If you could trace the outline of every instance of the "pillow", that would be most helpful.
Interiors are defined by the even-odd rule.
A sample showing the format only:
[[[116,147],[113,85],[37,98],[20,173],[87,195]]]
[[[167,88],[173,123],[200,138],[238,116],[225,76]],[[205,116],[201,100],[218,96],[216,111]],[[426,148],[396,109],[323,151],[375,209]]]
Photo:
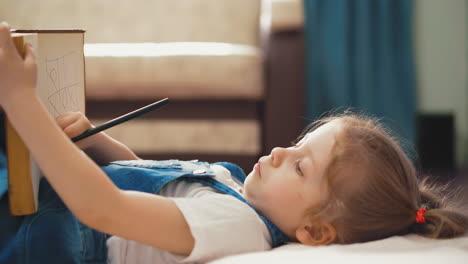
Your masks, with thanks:
[[[232,256],[223,258],[210,262],[210,264],[259,263],[277,263],[300,264],[305,263],[350,264],[373,264],[377,263],[382,264],[389,263],[396,264],[417,264],[415,263],[434,264],[446,263],[455,264],[464,264],[468,263],[468,232],[464,236],[451,239],[432,239],[413,234],[404,236],[396,236],[385,239],[363,243],[359,243],[347,245],[335,245],[311,247],[300,244],[288,244],[266,252],[259,252]]]

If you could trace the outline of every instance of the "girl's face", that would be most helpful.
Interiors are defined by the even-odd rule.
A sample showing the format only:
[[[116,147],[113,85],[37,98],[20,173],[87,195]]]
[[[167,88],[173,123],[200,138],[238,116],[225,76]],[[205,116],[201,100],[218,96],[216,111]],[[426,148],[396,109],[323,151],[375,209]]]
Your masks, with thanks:
[[[335,120],[321,126],[309,133],[295,146],[287,148],[274,148],[269,156],[261,157],[245,180],[243,193],[246,200],[290,237],[295,237],[295,232],[297,228],[308,223],[305,214],[306,210],[316,205],[328,197],[324,172],[331,158],[331,151],[335,141],[335,136],[340,126],[339,120]]]

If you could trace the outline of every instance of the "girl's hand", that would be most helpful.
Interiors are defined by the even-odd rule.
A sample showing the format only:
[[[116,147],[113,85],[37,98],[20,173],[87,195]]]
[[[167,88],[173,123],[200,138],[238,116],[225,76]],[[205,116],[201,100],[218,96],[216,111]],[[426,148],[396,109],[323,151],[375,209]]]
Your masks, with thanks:
[[[73,138],[80,135],[86,131],[94,127],[83,113],[79,112],[66,112],[55,118],[57,123],[64,132],[69,138]],[[78,141],[76,144],[81,150],[86,150],[94,144],[95,135],[94,135]]]
[[[12,40],[9,26],[5,21],[0,24],[0,95],[0,105],[3,105],[15,97],[21,97],[24,93],[33,92],[36,86],[36,74],[37,72],[35,58],[32,48],[30,44],[26,44],[24,60],[21,58]]]

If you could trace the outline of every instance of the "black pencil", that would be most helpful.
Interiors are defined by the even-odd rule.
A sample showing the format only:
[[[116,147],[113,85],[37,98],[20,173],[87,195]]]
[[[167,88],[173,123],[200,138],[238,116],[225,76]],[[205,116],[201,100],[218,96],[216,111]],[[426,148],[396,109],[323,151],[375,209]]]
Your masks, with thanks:
[[[82,134],[78,136],[71,139],[74,142],[78,141],[112,127],[124,122],[130,120],[143,114],[156,109],[165,105],[169,102],[169,98],[165,98],[161,100],[143,107],[111,120],[103,124],[91,129],[86,131]]]

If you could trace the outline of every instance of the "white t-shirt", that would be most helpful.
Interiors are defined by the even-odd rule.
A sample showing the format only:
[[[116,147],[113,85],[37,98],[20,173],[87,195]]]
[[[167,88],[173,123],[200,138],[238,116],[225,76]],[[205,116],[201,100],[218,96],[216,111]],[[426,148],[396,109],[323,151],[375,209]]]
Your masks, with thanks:
[[[184,256],[172,254],[166,251],[133,241],[114,236],[107,240],[108,252],[108,263],[115,264],[162,263],[204,263],[224,256],[271,249],[271,237],[265,224],[251,207],[231,195],[221,194],[211,188],[198,183],[190,183],[182,181],[175,181],[170,183],[160,191],[160,195],[170,197],[176,204],[184,216],[189,226],[195,241],[194,248],[189,256]],[[212,165],[211,169],[215,171],[217,180],[240,192],[241,186],[235,182],[227,169],[219,165]]]

